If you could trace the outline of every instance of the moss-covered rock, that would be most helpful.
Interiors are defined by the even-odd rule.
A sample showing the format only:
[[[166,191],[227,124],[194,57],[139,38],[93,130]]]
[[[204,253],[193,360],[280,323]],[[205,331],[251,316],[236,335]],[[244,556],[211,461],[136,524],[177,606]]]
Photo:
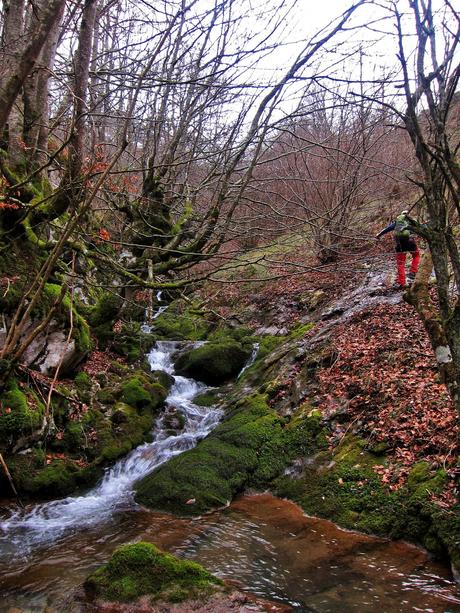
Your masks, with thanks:
[[[211,326],[203,317],[193,313],[190,309],[184,309],[180,303],[173,304],[168,310],[155,319],[153,323],[153,330],[154,334],[157,339],[172,340],[188,340],[195,341],[204,340],[209,332]]]
[[[219,394],[218,390],[211,390],[206,392],[199,394],[193,398],[193,403],[199,406],[207,407],[211,407],[215,405],[219,402]]]
[[[246,487],[264,488],[285,469],[292,459],[303,453],[310,453],[325,444],[320,423],[317,417],[309,417],[292,426],[286,424],[267,404],[263,396],[255,395],[244,399],[235,406],[226,420],[195,448],[174,458],[138,483],[136,500],[144,505],[185,515],[201,513],[215,507],[223,506]],[[190,499],[195,500],[193,504],[185,504]]]
[[[44,498],[68,494],[93,483],[107,465],[130,451],[150,438],[159,409],[167,395],[167,390],[157,382],[158,377],[150,377],[142,371],[130,371],[131,377],[126,380],[124,371],[115,373],[111,371],[104,373],[105,387],[94,394],[94,383],[86,373],[82,372],[77,375],[74,381],[58,386],[57,393],[52,396],[53,431],[46,433],[46,459],[39,443],[33,452],[25,455],[4,455],[21,495]],[[19,437],[33,432],[42,425],[44,408],[27,384],[11,381],[0,406],[0,447],[8,452]],[[41,461],[35,460],[41,454]]]
[[[278,496],[290,498],[299,504],[308,514],[332,520],[343,527],[371,534],[406,540],[420,544],[438,556],[444,556],[448,550],[460,560],[460,549],[453,534],[460,534],[455,528],[455,515],[445,514],[431,501],[431,496],[443,490],[447,478],[444,470],[431,471],[425,462],[415,465],[405,486],[393,491],[384,486],[374,467],[384,463],[385,459],[367,451],[366,442],[353,436],[347,436],[343,443],[338,447],[333,455],[323,453],[304,467],[302,475],[297,479],[284,475],[274,481],[274,490]]]
[[[174,377],[168,373],[164,371],[158,370],[154,370],[156,371],[149,372],[149,377],[151,381],[159,384],[168,391],[171,388],[174,382]]]
[[[88,374],[82,371],[75,376],[75,384],[77,388],[77,389],[81,390],[86,391],[90,390],[92,386],[92,383],[91,379]]]
[[[6,392],[4,392],[0,400],[0,448],[6,446],[16,440],[19,436],[30,433],[40,427],[43,419],[44,409],[44,405],[32,390],[26,387],[20,388],[16,379],[11,379],[7,384]]]
[[[122,299],[117,294],[109,292],[105,292],[100,297],[97,303],[93,306],[86,309],[86,317],[93,333],[96,337],[101,348],[105,348],[114,338],[113,325],[118,316],[122,303]]]
[[[105,600],[126,602],[133,601],[142,596],[149,595],[152,602],[159,600],[167,602],[180,602],[191,598],[204,597],[220,589],[223,584],[221,580],[215,577],[198,564],[188,561],[183,561],[172,555],[163,552],[154,545],[146,541],[122,546],[117,549],[108,563],[94,572],[86,581],[84,585],[87,595],[92,599],[97,598]]]
[[[17,489],[23,495],[41,498],[53,498],[66,495],[81,487],[85,487],[94,481],[100,473],[93,466],[80,464],[71,457],[46,459],[46,455],[42,449],[35,449],[32,453],[25,455],[18,455],[8,460],[8,465]]]
[[[245,344],[245,345],[233,340],[229,340],[221,343],[215,343],[211,342],[182,354],[177,359],[175,365],[177,374],[185,375],[204,382],[210,385],[218,385],[223,383],[234,377],[239,373],[250,356],[252,349],[251,345]]]
[[[123,402],[139,410],[146,409],[155,413],[163,403],[167,396],[167,390],[159,383],[149,381],[142,373],[131,378],[122,385],[122,394],[121,398]]]

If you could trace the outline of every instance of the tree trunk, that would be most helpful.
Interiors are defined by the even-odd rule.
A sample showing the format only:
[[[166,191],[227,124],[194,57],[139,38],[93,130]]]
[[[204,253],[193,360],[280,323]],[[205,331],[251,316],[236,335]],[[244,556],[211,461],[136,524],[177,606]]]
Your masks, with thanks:
[[[44,44],[37,62],[37,67],[35,71],[26,81],[24,85],[24,141],[31,150],[29,170],[33,170],[47,162],[48,138],[48,84],[50,72],[53,68],[59,34],[59,30],[64,10],[63,4],[58,16],[51,28]],[[46,6],[48,0],[42,0],[38,8],[41,14]],[[32,13],[32,22],[37,23],[37,14],[35,9]]]
[[[2,50],[0,53],[0,64],[5,72],[3,77],[0,77],[0,90],[8,72],[8,67],[19,64],[23,45],[24,37],[25,0],[11,0],[5,7],[5,20],[2,44]],[[22,144],[22,135],[23,127],[22,120],[21,103],[19,100],[11,108],[8,120],[8,154],[10,162],[14,167],[20,164],[24,151]]]
[[[428,250],[422,256],[420,267],[414,283],[404,296],[404,300],[414,307],[421,319],[426,331],[436,358],[441,381],[447,388],[450,396],[456,408],[460,412],[459,379],[446,334],[441,320],[439,316],[439,311],[430,294],[430,286],[429,281],[433,266],[431,254]]]
[[[0,134],[2,133],[6,125],[13,106],[26,79],[32,71],[50,31],[53,27],[65,5],[65,0],[50,0],[41,15],[40,21],[21,46],[21,50],[9,62],[3,51],[0,57],[0,62],[6,70],[0,80]],[[17,9],[22,4],[23,0],[12,0],[9,7]]]

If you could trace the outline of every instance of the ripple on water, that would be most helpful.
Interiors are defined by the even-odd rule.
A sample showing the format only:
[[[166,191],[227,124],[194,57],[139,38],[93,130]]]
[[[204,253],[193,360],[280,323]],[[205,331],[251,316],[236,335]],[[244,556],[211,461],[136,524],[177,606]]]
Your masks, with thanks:
[[[23,606],[28,611],[42,611],[45,602],[59,610],[60,597],[82,582],[89,573],[107,559],[115,547],[122,543],[141,539],[153,542],[174,553],[198,561],[220,576],[237,581],[244,588],[259,596],[289,604],[297,611],[376,613],[393,613],[413,611],[460,613],[460,594],[447,569],[428,560],[424,552],[411,546],[343,531],[328,522],[306,517],[296,505],[267,495],[243,497],[227,509],[195,519],[181,519],[141,510],[131,510],[114,517],[112,522],[74,534],[44,550],[37,551],[26,560],[17,560],[0,574],[0,586],[4,606]]]

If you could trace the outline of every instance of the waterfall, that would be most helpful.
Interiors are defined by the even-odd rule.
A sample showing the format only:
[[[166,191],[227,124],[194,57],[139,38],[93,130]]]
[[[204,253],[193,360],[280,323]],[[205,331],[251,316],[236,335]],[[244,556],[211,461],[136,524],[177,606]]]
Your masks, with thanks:
[[[242,375],[255,361],[257,357],[259,350],[260,346],[259,343],[254,343],[252,353],[247,362],[239,373],[238,378],[239,379]]]
[[[165,403],[183,413],[185,420],[183,431],[171,436],[167,434],[162,424],[162,416],[157,421],[154,431],[154,441],[141,445],[107,471],[100,484],[82,496],[70,496],[64,499],[35,505],[24,510],[14,510],[9,517],[0,521],[0,555],[4,552],[14,555],[26,554],[35,547],[53,542],[67,534],[108,521],[118,512],[135,508],[133,487],[136,482],[172,457],[193,447],[216,426],[221,417],[221,411],[216,408],[196,406],[192,401],[193,397],[207,389],[206,385],[187,378],[174,375],[174,368],[172,357],[182,343],[171,341],[159,341],[147,356],[152,370],[163,370],[174,376],[174,382]]]
[[[153,321],[161,315],[168,307],[168,305],[159,305],[155,313],[149,317],[149,306],[145,311],[145,322],[141,326],[141,331],[145,333],[151,333],[152,327],[146,322],[149,320]],[[162,290],[159,290],[156,295],[156,299],[158,303],[160,303],[162,294]]]

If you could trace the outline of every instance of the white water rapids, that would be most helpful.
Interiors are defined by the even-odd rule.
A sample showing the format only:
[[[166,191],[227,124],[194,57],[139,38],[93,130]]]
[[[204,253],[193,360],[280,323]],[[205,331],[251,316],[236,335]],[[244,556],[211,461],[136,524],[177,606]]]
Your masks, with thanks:
[[[33,549],[53,542],[67,534],[109,521],[115,513],[135,507],[133,485],[140,479],[173,456],[192,448],[216,426],[221,416],[221,411],[216,408],[199,407],[190,400],[199,393],[207,389],[205,385],[184,377],[174,375],[172,357],[181,343],[170,341],[157,342],[148,357],[152,370],[162,370],[174,376],[174,382],[165,404],[181,411],[185,419],[185,425],[182,431],[172,436],[165,434],[161,416],[155,426],[155,437],[153,442],[141,445],[107,471],[100,484],[84,495],[76,497],[70,496],[60,500],[31,506],[24,510],[13,510],[9,517],[0,521],[0,557],[12,555],[25,555]]]

